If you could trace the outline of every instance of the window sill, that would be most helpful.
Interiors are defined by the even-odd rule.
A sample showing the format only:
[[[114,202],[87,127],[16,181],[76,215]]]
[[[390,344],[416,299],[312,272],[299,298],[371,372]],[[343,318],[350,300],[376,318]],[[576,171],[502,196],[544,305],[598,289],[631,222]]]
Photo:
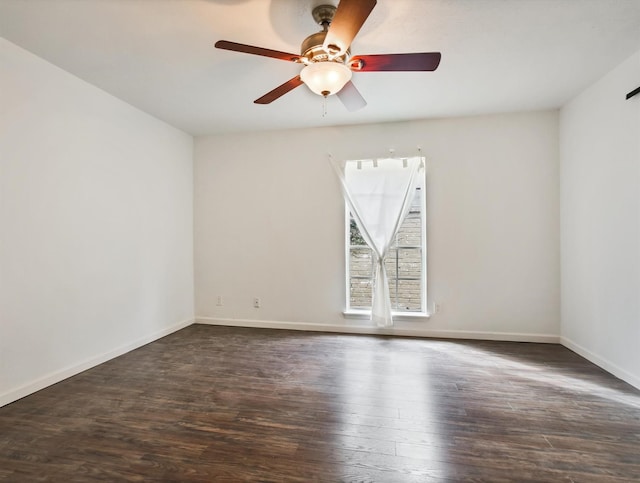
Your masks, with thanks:
[[[425,320],[430,318],[432,314],[423,312],[392,312],[393,319],[396,321],[416,321]],[[370,318],[371,311],[363,310],[352,309],[343,311],[343,316],[348,319],[361,319],[365,320]]]

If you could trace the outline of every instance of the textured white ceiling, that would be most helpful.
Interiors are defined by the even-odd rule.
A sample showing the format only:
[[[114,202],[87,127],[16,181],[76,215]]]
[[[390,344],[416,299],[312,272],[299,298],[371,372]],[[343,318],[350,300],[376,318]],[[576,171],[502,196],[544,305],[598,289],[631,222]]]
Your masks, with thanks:
[[[143,110],[193,135],[236,131],[351,124],[553,108],[558,107],[640,48],[640,0],[380,0],[351,47],[354,54],[442,51],[443,57],[439,69],[431,73],[355,73],[353,79],[369,106],[355,113],[347,112],[335,95],[327,100],[327,115],[323,117],[322,99],[302,86],[269,105],[255,105],[252,101],[299,73],[300,66],[289,62],[214,49],[214,41],[224,39],[298,54],[302,39],[319,30],[310,13],[314,5],[338,1],[296,0],[0,0],[0,35],[14,43]]]

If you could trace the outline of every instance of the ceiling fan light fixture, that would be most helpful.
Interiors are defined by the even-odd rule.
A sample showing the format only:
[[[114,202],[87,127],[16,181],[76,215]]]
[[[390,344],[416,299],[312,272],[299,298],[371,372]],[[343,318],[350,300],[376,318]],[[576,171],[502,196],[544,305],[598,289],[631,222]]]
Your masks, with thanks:
[[[224,40],[220,40],[215,43],[216,48],[272,58],[306,65],[299,74],[254,101],[257,104],[269,104],[304,83],[316,94],[325,97],[335,94],[349,111],[355,111],[366,106],[366,102],[351,80],[352,72],[424,72],[437,70],[442,55],[438,52],[359,55],[351,58],[350,46],[356,36],[376,5],[377,0],[340,0],[338,7],[328,4],[317,5],[311,13],[314,19],[323,29],[306,37],[301,44],[300,55]],[[320,0],[314,0],[314,4]]]
[[[303,68],[300,74],[302,81],[315,93],[324,97],[335,94],[341,90],[347,82],[351,81],[352,71],[342,63],[326,61],[323,62],[315,62]]]

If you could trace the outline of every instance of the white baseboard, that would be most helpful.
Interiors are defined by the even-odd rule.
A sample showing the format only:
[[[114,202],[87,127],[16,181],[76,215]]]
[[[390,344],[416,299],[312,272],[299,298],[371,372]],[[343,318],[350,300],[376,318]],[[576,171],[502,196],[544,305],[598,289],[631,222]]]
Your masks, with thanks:
[[[635,387],[635,388],[640,389],[640,377],[637,376],[618,366],[607,359],[600,356],[583,347],[571,340],[563,336],[564,337],[560,337],[560,343],[564,346],[605,370],[610,373]]]
[[[436,330],[421,328],[401,328],[397,327],[387,328],[381,328],[365,325],[348,325],[301,323],[285,321],[269,321],[261,320],[220,318],[197,316],[194,323],[199,324],[259,328],[279,329],[341,333],[349,333],[373,335],[387,335],[417,337],[486,340],[547,343],[559,344],[559,336],[555,335],[516,333],[449,330]]]
[[[161,330],[115,349],[60,370],[53,372],[15,389],[0,395],[0,407],[20,399],[56,383],[131,351],[179,330],[193,324],[195,319],[187,319],[167,328]]]
[[[554,335],[476,331],[442,330],[395,328],[378,328],[374,326],[301,323],[285,321],[271,321],[244,319],[228,319],[200,316],[182,321],[174,325],[77,364],[49,374],[13,390],[0,395],[0,407],[8,404],[84,371],[184,328],[194,323],[210,325],[294,330],[373,335],[388,335],[418,337],[526,342],[549,343],[559,343],[619,378],[640,389],[640,378],[621,368],[605,358],[599,356],[567,338]]]

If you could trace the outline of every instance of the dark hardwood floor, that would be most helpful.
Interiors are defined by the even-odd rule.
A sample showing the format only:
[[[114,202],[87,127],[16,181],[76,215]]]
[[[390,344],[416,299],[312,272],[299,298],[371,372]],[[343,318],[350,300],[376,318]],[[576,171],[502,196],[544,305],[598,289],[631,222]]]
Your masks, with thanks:
[[[389,482],[471,481],[601,482],[640,481],[640,392],[563,347],[543,344],[394,338],[194,325],[0,409],[0,480],[20,482],[132,481]]]

